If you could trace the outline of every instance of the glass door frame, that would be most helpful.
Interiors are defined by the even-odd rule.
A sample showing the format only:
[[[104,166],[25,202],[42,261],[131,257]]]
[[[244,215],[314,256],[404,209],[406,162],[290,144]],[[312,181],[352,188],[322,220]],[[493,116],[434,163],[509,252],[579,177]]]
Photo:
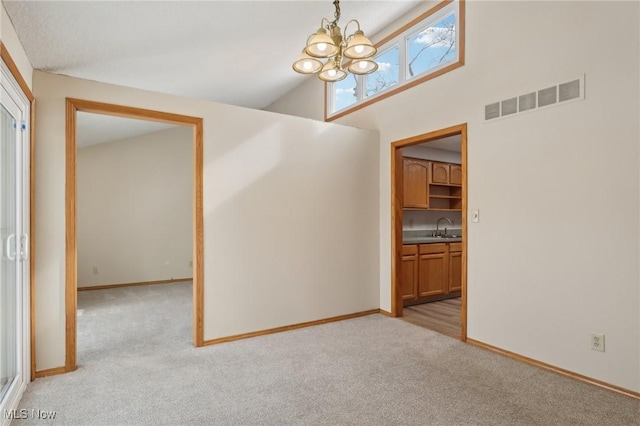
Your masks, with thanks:
[[[29,235],[30,231],[31,159],[31,101],[14,76],[9,64],[2,60],[1,69],[2,103],[14,103],[12,116],[19,111],[20,116],[16,121],[16,156],[16,179],[15,183],[16,195],[16,235],[15,242],[16,261],[16,296],[17,300],[16,311],[16,336],[17,370],[12,382],[0,403],[0,424],[4,425],[10,421],[11,413],[5,410],[16,409],[23,392],[30,380],[32,372],[31,345],[31,312],[30,265],[29,254],[30,248]],[[9,111],[8,105],[4,108]]]

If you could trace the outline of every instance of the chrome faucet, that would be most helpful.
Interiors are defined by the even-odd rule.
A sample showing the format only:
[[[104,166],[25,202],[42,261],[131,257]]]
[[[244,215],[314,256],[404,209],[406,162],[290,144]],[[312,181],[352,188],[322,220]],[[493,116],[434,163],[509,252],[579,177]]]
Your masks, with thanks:
[[[440,217],[442,218],[439,218],[436,224],[435,236],[437,237],[439,234],[439,225],[440,221],[444,219],[445,220],[449,223],[450,226],[453,226],[453,224],[451,220],[445,217]],[[445,232],[441,235],[446,236],[447,234],[447,229],[445,226],[444,231]]]

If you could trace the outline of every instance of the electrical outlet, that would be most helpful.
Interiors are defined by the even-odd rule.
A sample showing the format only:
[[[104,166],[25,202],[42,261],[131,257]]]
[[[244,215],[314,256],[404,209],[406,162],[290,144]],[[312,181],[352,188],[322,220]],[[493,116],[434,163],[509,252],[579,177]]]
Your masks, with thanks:
[[[93,266],[93,274],[99,274],[98,269],[98,267],[97,266]]]
[[[193,261],[189,261],[189,267],[193,267]]]
[[[592,333],[591,336],[591,349],[596,351],[605,352],[605,336],[604,334],[596,333]]]

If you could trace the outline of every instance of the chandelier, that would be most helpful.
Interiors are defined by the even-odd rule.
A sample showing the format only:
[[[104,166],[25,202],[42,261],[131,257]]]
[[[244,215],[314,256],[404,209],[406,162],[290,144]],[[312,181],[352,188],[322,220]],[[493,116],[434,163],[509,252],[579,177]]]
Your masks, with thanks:
[[[378,65],[372,58],[377,50],[365,36],[357,20],[351,20],[347,23],[343,34],[338,24],[341,15],[340,11],[339,0],[333,2],[335,8],[334,19],[331,23],[327,18],[322,18],[321,25],[317,32],[308,37],[306,45],[298,59],[293,63],[293,69],[297,72],[303,74],[317,74],[322,81],[335,82],[345,79],[347,75],[347,70],[353,74],[363,75],[377,71]],[[346,31],[351,23],[357,24],[357,30],[351,34]],[[327,59],[326,64],[319,59]]]

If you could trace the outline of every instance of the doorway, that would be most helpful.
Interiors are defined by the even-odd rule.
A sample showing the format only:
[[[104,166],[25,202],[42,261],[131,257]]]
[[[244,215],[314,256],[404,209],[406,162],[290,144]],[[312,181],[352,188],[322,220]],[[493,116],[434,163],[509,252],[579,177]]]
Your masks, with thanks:
[[[203,220],[203,122],[202,118],[174,114],[156,111],[68,98],[66,112],[66,262],[66,288],[65,292],[66,304],[66,347],[65,372],[74,371],[77,367],[77,305],[78,271],[77,198],[77,112],[83,112],[152,121],[174,125],[188,126],[192,127],[193,153],[193,221],[192,239],[193,279],[193,342],[195,346],[203,346]]]
[[[466,271],[467,245],[467,124],[462,124],[394,142],[391,146],[392,170],[392,267],[391,316],[403,317],[405,304],[428,302],[434,302],[450,314],[459,308],[460,332],[452,334],[465,342],[467,333],[467,275]],[[420,159],[405,159],[403,152],[419,145],[436,147],[443,141],[457,139],[460,145],[459,165],[453,160],[447,163],[446,158]],[[419,237],[406,231],[405,215],[412,220],[422,220],[416,212],[424,212],[432,223],[419,233]],[[411,174],[406,178],[424,182],[417,192],[405,186],[405,169]],[[411,264],[416,270],[408,270],[402,266],[413,257],[416,264]],[[459,214],[460,228],[454,228],[455,214]],[[459,303],[453,299],[459,295]]]
[[[191,127],[79,111],[77,115],[77,211],[76,216],[78,267],[77,363],[85,366],[147,351],[162,352],[175,344],[177,349],[186,344],[191,335],[192,299],[192,206],[193,156],[192,147],[193,131]]]

